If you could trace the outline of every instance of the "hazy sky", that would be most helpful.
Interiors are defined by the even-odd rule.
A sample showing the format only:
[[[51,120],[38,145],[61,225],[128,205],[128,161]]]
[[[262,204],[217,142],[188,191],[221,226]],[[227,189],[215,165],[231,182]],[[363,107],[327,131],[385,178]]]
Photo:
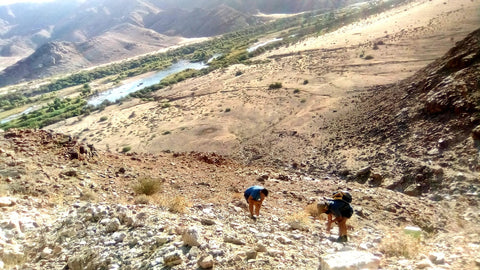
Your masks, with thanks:
[[[16,3],[27,2],[45,2],[54,1],[52,0],[0,0],[0,5],[7,5]]]

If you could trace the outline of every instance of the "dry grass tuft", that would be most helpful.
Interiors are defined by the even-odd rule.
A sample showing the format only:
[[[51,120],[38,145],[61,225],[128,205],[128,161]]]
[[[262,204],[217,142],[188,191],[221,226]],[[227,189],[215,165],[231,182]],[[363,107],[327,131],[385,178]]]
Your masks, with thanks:
[[[138,205],[142,204],[146,205],[150,203],[150,199],[147,195],[143,194],[140,195],[134,198],[134,204]]]
[[[381,252],[387,257],[403,257],[409,259],[415,258],[417,254],[419,254],[421,246],[420,239],[404,233],[403,231],[399,231],[398,234],[388,236],[383,239],[379,247]]]
[[[297,212],[293,214],[286,217],[286,221],[291,227],[293,229],[305,231],[308,231],[311,226],[311,221],[309,217],[309,213],[308,213],[304,211],[300,211],[302,212]]]
[[[86,201],[91,202],[96,201],[96,197],[97,198],[95,193],[91,191],[87,190],[87,191],[81,193],[79,199],[83,201]]]
[[[184,213],[188,210],[186,209],[192,206],[192,204],[186,197],[182,196],[176,196],[172,199],[170,196],[166,195],[158,195],[152,197],[154,203],[160,206],[165,208],[169,211],[173,213]]]
[[[170,201],[168,205],[168,209],[170,212],[177,213],[185,213],[187,208],[192,206],[191,202],[190,202],[183,196],[176,196]]]
[[[162,181],[158,179],[148,178],[143,178],[139,180],[139,181],[133,188],[134,192],[138,195],[143,195],[141,194],[148,195],[152,195],[160,191],[162,186]]]
[[[321,215],[322,214],[318,211],[317,204],[318,203],[313,203],[308,205],[307,205],[304,210],[306,213],[316,219],[319,219]]]

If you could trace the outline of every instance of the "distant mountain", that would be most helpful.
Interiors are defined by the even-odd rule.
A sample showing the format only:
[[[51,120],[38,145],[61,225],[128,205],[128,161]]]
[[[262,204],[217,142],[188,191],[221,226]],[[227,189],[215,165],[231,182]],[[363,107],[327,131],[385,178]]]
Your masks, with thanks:
[[[262,13],[295,13],[308,10],[338,8],[361,0],[278,0],[124,0],[103,0],[69,1],[57,0],[52,2],[34,4],[30,3],[15,4],[0,7],[0,86],[22,81],[43,77],[49,75],[117,60],[153,51],[176,44],[181,41],[181,37],[209,37],[233,31],[264,22],[258,15]],[[1,61],[3,56],[12,59],[24,58],[31,54],[31,56],[6,69],[1,63],[11,63],[11,61]],[[62,48],[68,47],[65,53],[73,53],[70,58],[57,50],[60,43]],[[68,65],[68,60],[77,61]],[[58,55],[63,55],[59,63]],[[54,62],[44,59],[56,59]]]
[[[6,85],[18,82],[18,78],[32,79],[52,75],[70,70],[83,68],[91,64],[78,51],[75,45],[70,42],[49,42],[51,43],[44,44],[31,55],[4,70],[0,75],[0,81],[2,85]]]

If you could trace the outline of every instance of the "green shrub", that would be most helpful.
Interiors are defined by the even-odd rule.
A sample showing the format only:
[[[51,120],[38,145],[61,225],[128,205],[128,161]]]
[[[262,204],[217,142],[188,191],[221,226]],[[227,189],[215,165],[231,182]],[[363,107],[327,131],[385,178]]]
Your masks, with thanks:
[[[130,151],[131,149],[131,147],[130,146],[126,146],[122,148],[122,153],[126,153]]]
[[[138,183],[134,185],[133,189],[136,194],[139,195],[152,195],[160,191],[161,189],[162,183],[159,179],[147,178],[141,178]]]
[[[235,76],[239,76],[243,74],[243,72],[239,70],[237,72],[236,70]]]
[[[225,111],[226,112],[230,112],[232,110],[230,108],[226,108]]]
[[[372,55],[368,55],[363,58],[366,60],[370,60],[374,58]]]
[[[305,85],[309,83],[310,82],[306,79],[307,80],[304,80],[303,84]]]
[[[300,90],[298,89],[296,89],[292,92],[295,94],[296,94],[300,93]]]
[[[280,82],[276,82],[274,83],[269,85],[269,89],[277,89],[282,88],[282,83]]]
[[[103,116],[98,120],[101,122],[103,122],[107,120],[109,118],[107,116]]]

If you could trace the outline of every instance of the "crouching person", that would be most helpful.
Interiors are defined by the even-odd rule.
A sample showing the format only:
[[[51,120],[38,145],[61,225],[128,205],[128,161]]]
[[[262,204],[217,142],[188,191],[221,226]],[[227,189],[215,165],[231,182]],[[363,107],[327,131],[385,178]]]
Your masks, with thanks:
[[[268,196],[268,190],[265,188],[261,186],[251,186],[244,192],[244,196],[249,206],[250,218],[255,219],[259,216],[259,212],[262,205],[263,200]],[[254,210],[255,212],[256,218],[254,215]]]
[[[353,214],[353,209],[350,204],[352,200],[351,194],[347,191],[339,191],[334,193],[332,199],[328,199],[324,201],[317,204],[317,208],[320,213],[325,213],[328,215],[327,222],[327,232],[330,232],[333,223],[337,224],[339,228],[339,238],[336,240],[339,242],[348,242],[347,230],[347,226],[346,222]]]

